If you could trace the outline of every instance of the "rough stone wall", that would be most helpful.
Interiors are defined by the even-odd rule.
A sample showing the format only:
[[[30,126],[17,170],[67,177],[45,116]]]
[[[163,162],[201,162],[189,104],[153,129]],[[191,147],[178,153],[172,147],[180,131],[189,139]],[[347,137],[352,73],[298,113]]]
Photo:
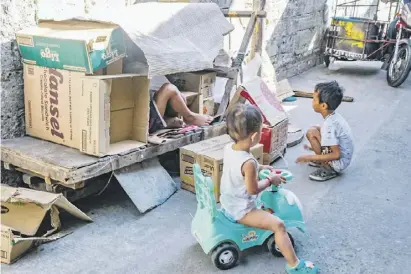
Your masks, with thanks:
[[[1,84],[1,139],[7,139],[24,135],[24,108],[23,89],[22,66],[19,53],[15,42],[14,33],[19,30],[35,23],[36,7],[34,0],[2,0],[0,12],[1,24],[0,36],[1,50],[0,64]],[[1,182],[15,185],[22,179],[14,173],[4,170],[2,165],[1,170]]]
[[[326,0],[269,0],[267,3],[267,17],[268,21],[264,30],[264,48],[272,66],[274,77],[279,80],[299,74],[318,64],[321,41],[325,27],[326,20],[325,16],[326,6]],[[270,67],[265,65],[264,69],[266,73],[270,73]]]

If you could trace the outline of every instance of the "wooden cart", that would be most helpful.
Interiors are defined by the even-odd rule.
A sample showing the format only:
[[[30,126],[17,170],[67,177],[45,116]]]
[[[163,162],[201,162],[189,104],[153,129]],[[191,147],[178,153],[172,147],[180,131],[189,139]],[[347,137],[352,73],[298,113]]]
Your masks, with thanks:
[[[68,199],[73,201],[104,190],[107,183],[107,176],[111,179],[112,174],[117,170],[178,149],[186,145],[221,135],[226,133],[224,117],[228,104],[231,90],[236,83],[246,51],[258,19],[265,17],[264,2],[253,12],[242,11],[236,12],[223,10],[225,17],[251,17],[243,39],[241,46],[231,68],[214,68],[218,76],[228,78],[225,92],[217,112],[219,117],[213,125],[201,128],[195,132],[188,133],[184,136],[166,143],[157,145],[151,144],[139,149],[122,154],[113,155],[100,158],[86,155],[75,149],[28,136],[6,140],[2,140],[1,149],[2,160],[6,169],[21,172],[23,176],[23,180],[30,188],[57,193],[63,193]],[[261,47],[261,42],[255,39],[253,49]]]

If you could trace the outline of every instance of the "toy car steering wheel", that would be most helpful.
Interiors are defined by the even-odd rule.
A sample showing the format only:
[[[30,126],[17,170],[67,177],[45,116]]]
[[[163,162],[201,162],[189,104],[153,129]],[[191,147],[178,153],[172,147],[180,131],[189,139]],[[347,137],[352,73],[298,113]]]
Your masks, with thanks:
[[[264,169],[259,172],[259,176],[260,180],[268,178],[268,176],[272,173],[274,173],[285,178],[287,182],[291,181],[293,178],[293,176],[291,172],[287,170],[279,169],[275,169],[271,170],[267,169]],[[275,191],[279,186],[272,185],[272,190]]]

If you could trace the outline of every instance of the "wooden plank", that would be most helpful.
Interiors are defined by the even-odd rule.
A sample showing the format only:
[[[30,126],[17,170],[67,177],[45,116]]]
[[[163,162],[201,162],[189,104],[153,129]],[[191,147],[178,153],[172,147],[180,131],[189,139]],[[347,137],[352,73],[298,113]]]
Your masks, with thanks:
[[[236,57],[233,62],[233,67],[241,67],[241,65],[243,61],[249,44],[252,34],[254,30],[257,19],[256,12],[253,12],[249,21],[241,44]]]
[[[41,177],[48,178],[62,183],[66,186],[94,178],[98,176],[157,156],[178,149],[183,146],[220,135],[225,133],[225,122],[214,126],[207,127],[200,131],[166,143],[158,145],[149,145],[145,148],[140,150],[131,151],[125,154],[119,155],[108,156],[100,158],[86,155],[77,150],[60,145],[27,136],[8,140],[2,140],[1,153],[2,161],[16,167],[36,174]]]
[[[296,97],[309,98],[313,98],[313,93],[309,92],[299,91],[294,90],[294,96]],[[353,102],[355,98],[347,96],[343,96],[342,101],[345,102]]]
[[[253,12],[254,11],[236,11],[226,10],[222,10],[223,13],[225,17],[234,18],[247,18],[252,16]],[[256,10],[256,14],[258,18],[265,18],[267,15],[265,11],[261,10]],[[256,0],[259,1],[261,0]],[[264,1],[266,0],[262,0]]]
[[[237,72],[234,78],[227,81],[226,88],[224,93],[218,110],[216,115],[220,115],[220,121],[222,121],[225,117],[226,112],[230,98],[230,94],[232,89],[237,85],[237,81],[238,75],[241,69],[241,65],[244,59],[247,48],[250,42],[251,37],[257,20],[256,12],[253,12],[246,29],[242,42],[236,57],[233,61],[232,66],[234,68],[236,68]]]
[[[259,17],[256,22],[253,35],[252,37],[251,46],[251,51],[249,57],[251,61],[255,56],[256,52],[257,53],[261,56],[262,56],[262,52],[263,30],[263,18]],[[266,0],[253,0],[253,11],[259,13],[264,11]],[[261,75],[261,68],[258,73],[258,75]]]

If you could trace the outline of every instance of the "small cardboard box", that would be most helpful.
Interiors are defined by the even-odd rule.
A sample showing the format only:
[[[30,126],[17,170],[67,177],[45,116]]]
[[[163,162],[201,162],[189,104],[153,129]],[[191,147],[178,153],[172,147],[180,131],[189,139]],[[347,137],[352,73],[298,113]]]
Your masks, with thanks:
[[[126,49],[123,31],[118,25],[107,23],[77,20],[65,20],[63,21],[42,21],[37,26],[31,27],[21,30],[16,33],[16,38],[22,58],[24,63],[46,67],[73,71],[84,72],[90,74],[106,67],[110,64],[126,56]]]
[[[195,113],[204,114],[212,116],[215,114],[215,103],[213,98],[210,98],[204,99],[203,95],[193,92],[189,92],[185,91],[181,93],[185,96],[185,97],[187,101],[187,105],[191,111]]]
[[[213,96],[213,89],[215,85],[216,79],[216,73],[207,71],[201,71],[197,72],[181,73],[169,76],[170,81],[175,85],[181,90],[185,90],[194,92],[200,94],[202,94],[204,99],[209,98]]]
[[[19,258],[32,247],[44,242],[54,240],[59,238],[51,235],[61,228],[58,208],[63,209],[69,213],[85,221],[93,221],[88,216],[71,203],[61,194],[55,194],[23,188],[15,188],[3,185],[1,187],[1,211],[2,215],[1,222],[1,263],[10,264]]]
[[[145,76],[122,74],[124,75],[87,76],[82,73],[28,65],[24,65],[25,103],[26,113],[26,134],[36,137],[78,149],[87,154],[101,156],[119,153],[143,146],[147,143],[148,134],[149,106],[149,79]]]
[[[191,192],[195,192],[193,172],[193,165],[196,161],[201,167],[203,174],[212,178],[214,185],[214,190],[216,201],[219,202],[220,191],[219,193],[223,165],[224,147],[234,141],[226,134],[221,136],[213,138],[194,144],[186,146],[180,149],[180,177],[182,184],[182,188]],[[261,165],[263,162],[263,145],[259,144],[251,149],[251,152]]]

